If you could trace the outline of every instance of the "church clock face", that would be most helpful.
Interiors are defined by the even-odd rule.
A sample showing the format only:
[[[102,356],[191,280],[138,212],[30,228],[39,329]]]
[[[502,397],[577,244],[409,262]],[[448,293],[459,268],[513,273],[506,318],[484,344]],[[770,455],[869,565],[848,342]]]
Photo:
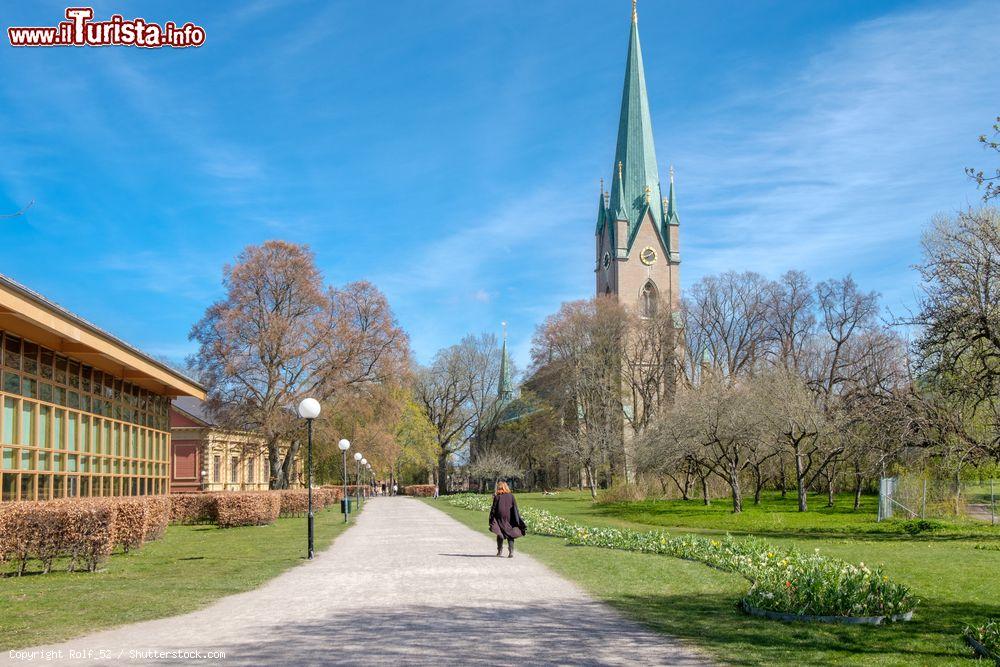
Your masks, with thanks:
[[[651,247],[646,247],[641,251],[640,256],[640,260],[644,265],[649,266],[653,265],[657,260],[657,254],[655,250]]]
[[[605,252],[602,259],[602,265],[605,271],[609,269],[611,261],[610,252]]]

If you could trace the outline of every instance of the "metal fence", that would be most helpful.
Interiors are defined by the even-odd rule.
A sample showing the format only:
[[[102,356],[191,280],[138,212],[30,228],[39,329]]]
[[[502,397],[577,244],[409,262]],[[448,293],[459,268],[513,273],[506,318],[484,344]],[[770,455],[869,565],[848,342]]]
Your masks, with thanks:
[[[880,481],[878,515],[878,521],[893,518],[962,518],[1000,526],[1000,479],[993,479],[966,481],[945,480],[938,478],[905,475],[893,477],[883,477]]]

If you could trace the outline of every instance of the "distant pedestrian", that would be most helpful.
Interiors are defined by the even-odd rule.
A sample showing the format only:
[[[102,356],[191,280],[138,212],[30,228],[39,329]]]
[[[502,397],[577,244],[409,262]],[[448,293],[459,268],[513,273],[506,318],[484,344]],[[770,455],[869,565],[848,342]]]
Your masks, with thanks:
[[[497,537],[497,557],[501,557],[504,540],[508,543],[508,559],[513,557],[514,540],[526,534],[526,526],[519,512],[516,501],[507,483],[502,481],[497,483],[489,519],[489,528]]]
[[[392,489],[393,496],[397,495],[398,491],[398,486],[397,484],[393,484]]]

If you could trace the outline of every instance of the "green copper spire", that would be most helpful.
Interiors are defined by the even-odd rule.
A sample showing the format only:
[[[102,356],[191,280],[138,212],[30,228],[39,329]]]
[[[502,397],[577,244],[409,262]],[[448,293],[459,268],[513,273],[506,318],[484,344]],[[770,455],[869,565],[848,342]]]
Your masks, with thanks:
[[[661,194],[641,49],[639,40],[637,14],[633,3],[633,13],[621,107],[621,111],[614,167],[617,173],[611,190],[611,210],[617,218],[630,220],[630,240],[641,221],[640,217],[647,204],[647,186],[649,190],[648,199],[655,205],[649,206],[656,228],[662,233]]]
[[[680,223],[675,197],[674,178],[674,170],[672,165],[670,168],[670,178],[669,191],[665,213],[667,225],[679,225]]]
[[[503,321],[503,335],[501,353],[500,375],[498,385],[498,400],[501,405],[505,405],[511,401],[513,397],[512,381],[510,377],[510,367],[507,350],[507,323]]]

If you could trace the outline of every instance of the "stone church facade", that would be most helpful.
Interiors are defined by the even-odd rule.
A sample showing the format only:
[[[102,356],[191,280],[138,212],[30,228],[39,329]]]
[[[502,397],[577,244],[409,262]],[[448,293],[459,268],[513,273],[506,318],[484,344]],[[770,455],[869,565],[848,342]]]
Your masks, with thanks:
[[[651,314],[651,310],[665,306],[676,312],[680,303],[679,266],[679,217],[676,204],[673,171],[671,166],[667,194],[663,194],[658,169],[638,29],[637,14],[634,1],[616,150],[609,193],[602,180],[597,218],[595,275],[596,295],[614,296],[619,302],[644,314]]]

